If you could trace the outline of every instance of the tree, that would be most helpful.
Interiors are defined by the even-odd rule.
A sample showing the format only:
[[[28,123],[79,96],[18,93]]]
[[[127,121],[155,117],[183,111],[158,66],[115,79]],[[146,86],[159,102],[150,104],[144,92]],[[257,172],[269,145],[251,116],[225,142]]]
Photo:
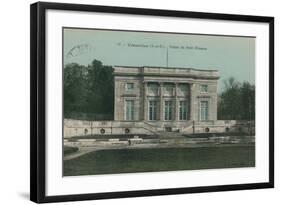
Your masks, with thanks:
[[[228,120],[254,120],[255,114],[255,87],[248,82],[243,82],[242,84],[237,81],[232,77],[225,81],[224,82],[224,89],[222,93],[221,93],[219,97],[218,108],[218,117],[219,119]]]
[[[64,110],[65,114],[72,112],[82,111],[85,106],[85,98],[86,94],[85,91],[86,87],[85,80],[85,71],[86,71],[85,67],[74,63],[65,66],[64,73]]]
[[[218,112],[219,118],[223,118],[222,117],[227,120],[232,119],[239,119],[240,99],[241,101],[239,94],[239,83],[232,77],[227,80],[224,81],[224,91],[221,93],[220,98],[220,103],[218,107]]]
[[[241,93],[241,105],[242,119],[252,120],[255,119],[255,86],[247,82],[243,82],[243,83],[240,89]]]
[[[88,90],[87,99],[88,107],[87,111],[101,114],[113,114],[114,108],[114,89],[113,68],[110,66],[103,66],[101,62],[97,60],[94,60],[91,65],[88,66],[87,84]]]
[[[114,108],[114,92],[113,69],[111,66],[104,66],[99,60],[94,60],[91,64],[86,67],[75,63],[69,64],[65,66],[64,73],[64,113],[66,117],[77,118],[82,116],[87,119],[95,119],[96,114],[111,116],[111,120],[113,118]]]

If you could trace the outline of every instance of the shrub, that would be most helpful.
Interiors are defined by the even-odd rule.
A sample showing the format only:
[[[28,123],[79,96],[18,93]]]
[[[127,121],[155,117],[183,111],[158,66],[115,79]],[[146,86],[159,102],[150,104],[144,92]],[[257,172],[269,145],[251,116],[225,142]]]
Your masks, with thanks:
[[[67,155],[78,151],[78,147],[72,147],[64,146],[64,155]]]

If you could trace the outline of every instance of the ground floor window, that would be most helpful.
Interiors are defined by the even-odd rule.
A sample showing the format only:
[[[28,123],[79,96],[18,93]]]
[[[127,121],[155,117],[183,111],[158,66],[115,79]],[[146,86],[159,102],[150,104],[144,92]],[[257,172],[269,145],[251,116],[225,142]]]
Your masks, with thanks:
[[[126,119],[124,120],[134,120],[134,100],[126,100],[126,113],[125,117]]]
[[[208,109],[209,109],[208,101],[201,101],[200,104],[200,121],[204,121],[208,120],[208,111],[209,113]]]
[[[164,103],[164,110],[165,108],[164,116],[164,120],[168,120],[166,121],[172,120],[172,116],[173,104],[172,100],[166,100]]]
[[[188,118],[188,102],[185,100],[181,100],[183,101],[179,101],[179,120],[187,120]]]
[[[149,120],[159,120],[157,119],[158,113],[158,103],[159,105],[158,101],[154,100],[150,100],[149,103]]]

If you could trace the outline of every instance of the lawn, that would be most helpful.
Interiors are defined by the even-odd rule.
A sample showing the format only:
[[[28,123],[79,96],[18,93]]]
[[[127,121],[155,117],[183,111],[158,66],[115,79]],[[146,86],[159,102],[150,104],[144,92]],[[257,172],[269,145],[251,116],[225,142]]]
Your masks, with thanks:
[[[244,146],[207,147],[181,148],[156,148],[134,149],[125,149],[103,150],[92,152],[71,160],[64,161],[64,176],[86,175],[120,173],[145,172],[161,171],[184,170],[211,169],[220,168],[255,167],[255,146],[251,145],[247,146],[243,145]]]
[[[64,155],[72,154],[73,153],[78,151],[78,149],[79,148],[75,147],[64,146]]]

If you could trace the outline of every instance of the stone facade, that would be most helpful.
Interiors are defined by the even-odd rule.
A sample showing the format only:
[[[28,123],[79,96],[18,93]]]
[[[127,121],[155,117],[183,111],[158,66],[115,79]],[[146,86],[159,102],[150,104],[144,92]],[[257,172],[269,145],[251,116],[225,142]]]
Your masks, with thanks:
[[[171,131],[178,130],[180,131],[190,126],[194,121],[198,122],[217,121],[217,85],[219,77],[218,71],[214,70],[200,70],[188,68],[139,67],[132,67],[116,66],[114,69],[115,95],[115,106],[114,121],[126,121],[130,122],[137,121],[141,121],[152,126],[156,127],[159,131],[164,130]]]

